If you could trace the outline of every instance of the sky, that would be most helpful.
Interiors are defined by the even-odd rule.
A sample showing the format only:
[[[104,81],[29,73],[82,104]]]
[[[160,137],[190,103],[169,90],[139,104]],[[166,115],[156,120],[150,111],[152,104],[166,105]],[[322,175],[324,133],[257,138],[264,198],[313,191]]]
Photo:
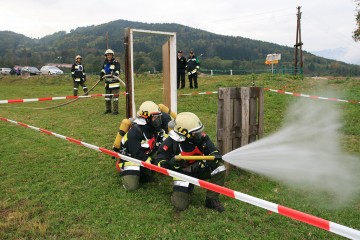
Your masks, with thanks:
[[[355,17],[356,7],[354,0],[238,0],[191,0],[174,1],[168,0],[154,0],[150,1],[142,0],[113,1],[83,0],[72,1],[68,0],[57,1],[39,0],[17,0],[16,4],[11,1],[5,1],[1,3],[0,30],[9,30],[33,38],[40,38],[61,31],[69,31],[78,27],[83,27],[101,24],[120,19],[148,23],[175,23],[223,35],[238,36],[293,47],[296,42],[297,7],[301,6],[301,36],[303,44],[303,50],[311,52],[326,50],[343,49],[342,55],[337,57],[337,60],[360,65],[360,42],[353,42],[352,34],[356,27]]]

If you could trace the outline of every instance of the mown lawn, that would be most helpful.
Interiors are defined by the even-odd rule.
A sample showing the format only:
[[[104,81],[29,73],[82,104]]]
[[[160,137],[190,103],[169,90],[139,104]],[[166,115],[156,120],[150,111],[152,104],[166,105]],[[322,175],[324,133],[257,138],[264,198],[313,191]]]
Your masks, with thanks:
[[[171,178],[158,174],[155,182],[144,184],[137,192],[127,194],[121,186],[119,177],[111,157],[57,138],[12,124],[0,121],[0,239],[344,239],[335,234],[225,196],[220,197],[227,210],[222,214],[204,208],[205,189],[195,188],[190,208],[180,213],[174,211],[170,203],[171,187]],[[120,95],[120,116],[103,115],[105,101],[102,97],[83,99],[62,107],[44,110],[33,109],[63,104],[66,100],[0,105],[0,116],[48,130],[98,146],[111,149],[120,122],[124,117],[125,97]],[[231,171],[225,183],[228,188],[307,213],[356,229],[360,229],[360,196],[340,208],[325,207],[332,196],[325,196],[315,201],[304,192],[270,180],[259,175],[236,169]],[[255,75],[244,76],[201,76],[198,91],[216,91],[220,87],[258,86],[301,93],[319,95],[319,92],[331,91],[334,95],[322,97],[337,97],[343,99],[360,101],[360,80],[355,78],[297,79],[287,76]],[[33,77],[26,79],[15,77],[5,77],[0,80],[0,100],[8,99],[65,96],[72,94],[72,85],[69,75],[59,77]],[[178,96],[178,112],[189,111],[196,113],[204,123],[206,131],[215,142],[216,132],[217,94]],[[342,139],[341,144],[345,151],[360,156],[360,104],[332,102],[341,108],[343,116]],[[264,134],[269,135],[281,127],[287,107],[297,97],[265,91]],[[162,81],[160,75],[138,75],[135,80],[136,102],[138,104],[145,100],[152,100],[158,103],[162,102]],[[87,83],[89,88],[98,80],[96,76],[90,76]],[[92,93],[103,93],[104,89],[99,84]],[[179,91],[180,94],[195,92],[186,88]],[[322,100],[308,99],[309,102]]]

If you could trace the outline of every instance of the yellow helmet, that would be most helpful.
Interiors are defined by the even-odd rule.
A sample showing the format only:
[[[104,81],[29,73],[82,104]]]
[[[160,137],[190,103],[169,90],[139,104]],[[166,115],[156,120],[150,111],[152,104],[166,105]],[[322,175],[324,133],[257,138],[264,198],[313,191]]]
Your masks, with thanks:
[[[78,54],[75,58],[75,60],[80,59],[78,58],[82,59],[83,58],[79,55]]]
[[[158,115],[161,115],[161,113],[160,109],[158,105],[151,101],[145,101],[140,105],[139,110],[137,113],[138,116],[143,118],[147,118]]]
[[[110,49],[108,49],[106,50],[104,55],[106,56],[108,54],[113,54],[111,55],[115,56],[114,51]]]
[[[185,136],[189,139],[191,137],[191,133],[199,133],[203,131],[204,130],[204,126],[200,120],[194,113],[188,112],[182,112],[177,115],[174,121],[174,131],[179,134]]]

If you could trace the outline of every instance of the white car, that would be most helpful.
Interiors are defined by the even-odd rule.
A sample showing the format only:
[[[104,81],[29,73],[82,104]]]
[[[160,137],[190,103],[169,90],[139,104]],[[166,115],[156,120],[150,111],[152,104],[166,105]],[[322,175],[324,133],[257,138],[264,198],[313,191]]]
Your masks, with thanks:
[[[3,75],[10,75],[11,68],[0,68],[0,74]]]
[[[52,75],[62,75],[63,73],[63,71],[58,68],[54,66],[43,66],[40,70],[41,74]]]

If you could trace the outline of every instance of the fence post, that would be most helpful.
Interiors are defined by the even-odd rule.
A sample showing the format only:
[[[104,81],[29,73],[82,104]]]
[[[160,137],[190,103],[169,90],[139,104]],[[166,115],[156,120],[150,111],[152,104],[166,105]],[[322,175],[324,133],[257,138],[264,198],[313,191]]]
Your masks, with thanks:
[[[264,94],[263,88],[257,87],[243,87],[239,88],[233,87],[228,88],[219,88],[218,103],[217,126],[217,146],[220,151],[225,154],[235,149],[257,140],[263,136],[263,115],[264,111],[263,107],[264,103],[263,92]],[[231,166],[227,163],[225,163],[228,173]]]

